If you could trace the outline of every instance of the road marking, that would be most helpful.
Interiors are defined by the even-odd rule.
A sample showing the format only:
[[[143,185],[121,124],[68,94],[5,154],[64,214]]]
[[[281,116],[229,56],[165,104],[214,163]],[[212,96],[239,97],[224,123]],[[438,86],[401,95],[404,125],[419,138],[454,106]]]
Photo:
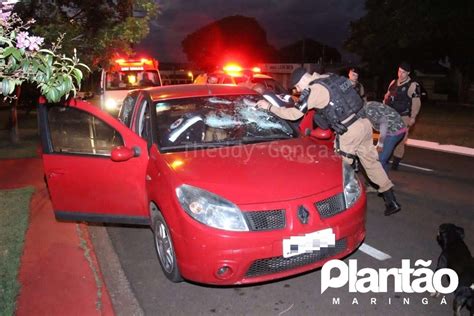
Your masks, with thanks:
[[[403,163],[400,162],[399,164],[404,166],[407,167],[421,170],[429,172],[433,172],[436,170],[432,169],[426,168],[414,165]],[[388,161],[392,164],[394,162],[392,161]]]
[[[430,172],[434,172],[435,170],[427,168],[420,167],[415,165],[412,165],[404,163],[400,163],[400,165],[401,165],[412,168],[425,171]]]
[[[294,303],[290,305],[290,307],[283,311],[278,314],[278,316],[280,316],[289,311],[293,308],[294,304]]]
[[[365,243],[363,243],[359,248],[359,250],[376,259],[380,261],[383,261],[391,258],[391,256]]]

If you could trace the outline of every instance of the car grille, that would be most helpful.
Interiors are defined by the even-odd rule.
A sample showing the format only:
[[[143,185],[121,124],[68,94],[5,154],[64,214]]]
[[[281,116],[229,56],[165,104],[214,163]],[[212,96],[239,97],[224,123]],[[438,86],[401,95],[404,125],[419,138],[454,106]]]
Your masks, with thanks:
[[[282,229],[286,226],[285,210],[270,210],[266,211],[256,211],[244,212],[244,215],[251,231],[264,231],[271,230]]]
[[[316,202],[315,205],[319,213],[322,218],[327,218],[335,215],[342,212],[346,209],[344,200],[344,196],[343,193],[339,193],[324,200]]]
[[[271,274],[289,270],[299,267],[314,263],[341,253],[347,249],[347,240],[344,238],[336,241],[335,247],[323,248],[321,250],[310,253],[306,253],[292,257],[287,258],[281,257],[283,256],[270,258],[255,260],[246,273],[246,277],[255,277],[263,275]]]

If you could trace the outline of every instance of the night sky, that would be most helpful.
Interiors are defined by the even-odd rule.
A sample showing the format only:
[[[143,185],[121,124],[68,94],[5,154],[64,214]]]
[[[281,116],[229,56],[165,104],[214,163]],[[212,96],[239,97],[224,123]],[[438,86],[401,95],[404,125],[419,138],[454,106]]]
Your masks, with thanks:
[[[157,0],[161,8],[161,13],[151,26],[150,34],[137,48],[146,51],[163,62],[187,62],[186,57],[182,51],[181,42],[187,35],[212,22],[231,15],[241,15],[255,18],[267,33],[268,42],[277,48],[290,44],[305,37],[313,39],[327,45],[338,48],[345,59],[350,58],[350,55],[341,50],[343,42],[349,35],[349,24],[351,20],[357,19],[364,15],[364,0],[219,0]]]

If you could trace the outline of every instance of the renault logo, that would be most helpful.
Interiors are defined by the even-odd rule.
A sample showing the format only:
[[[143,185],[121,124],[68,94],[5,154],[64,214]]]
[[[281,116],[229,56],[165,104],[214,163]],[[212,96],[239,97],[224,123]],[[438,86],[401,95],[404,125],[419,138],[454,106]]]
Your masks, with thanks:
[[[308,210],[302,205],[299,205],[297,211],[297,215],[299,219],[302,224],[307,224],[309,219],[309,215],[310,215]]]

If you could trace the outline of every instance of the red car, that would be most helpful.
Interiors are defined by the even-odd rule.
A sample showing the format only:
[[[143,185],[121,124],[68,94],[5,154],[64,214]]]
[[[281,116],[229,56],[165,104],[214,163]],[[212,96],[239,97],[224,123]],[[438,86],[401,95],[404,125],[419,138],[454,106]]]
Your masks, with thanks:
[[[297,274],[320,267],[327,260],[346,256],[355,250],[365,237],[366,196],[352,169],[333,153],[332,142],[310,136],[301,136],[293,126],[266,111],[252,106],[260,96],[243,87],[223,85],[181,85],[132,91],[126,98],[118,120],[83,101],[71,101],[68,106],[40,105],[40,123],[42,136],[44,169],[56,218],[60,220],[138,224],[151,226],[160,263],[165,276],[175,282],[185,279],[203,283],[222,285],[262,282]]]

